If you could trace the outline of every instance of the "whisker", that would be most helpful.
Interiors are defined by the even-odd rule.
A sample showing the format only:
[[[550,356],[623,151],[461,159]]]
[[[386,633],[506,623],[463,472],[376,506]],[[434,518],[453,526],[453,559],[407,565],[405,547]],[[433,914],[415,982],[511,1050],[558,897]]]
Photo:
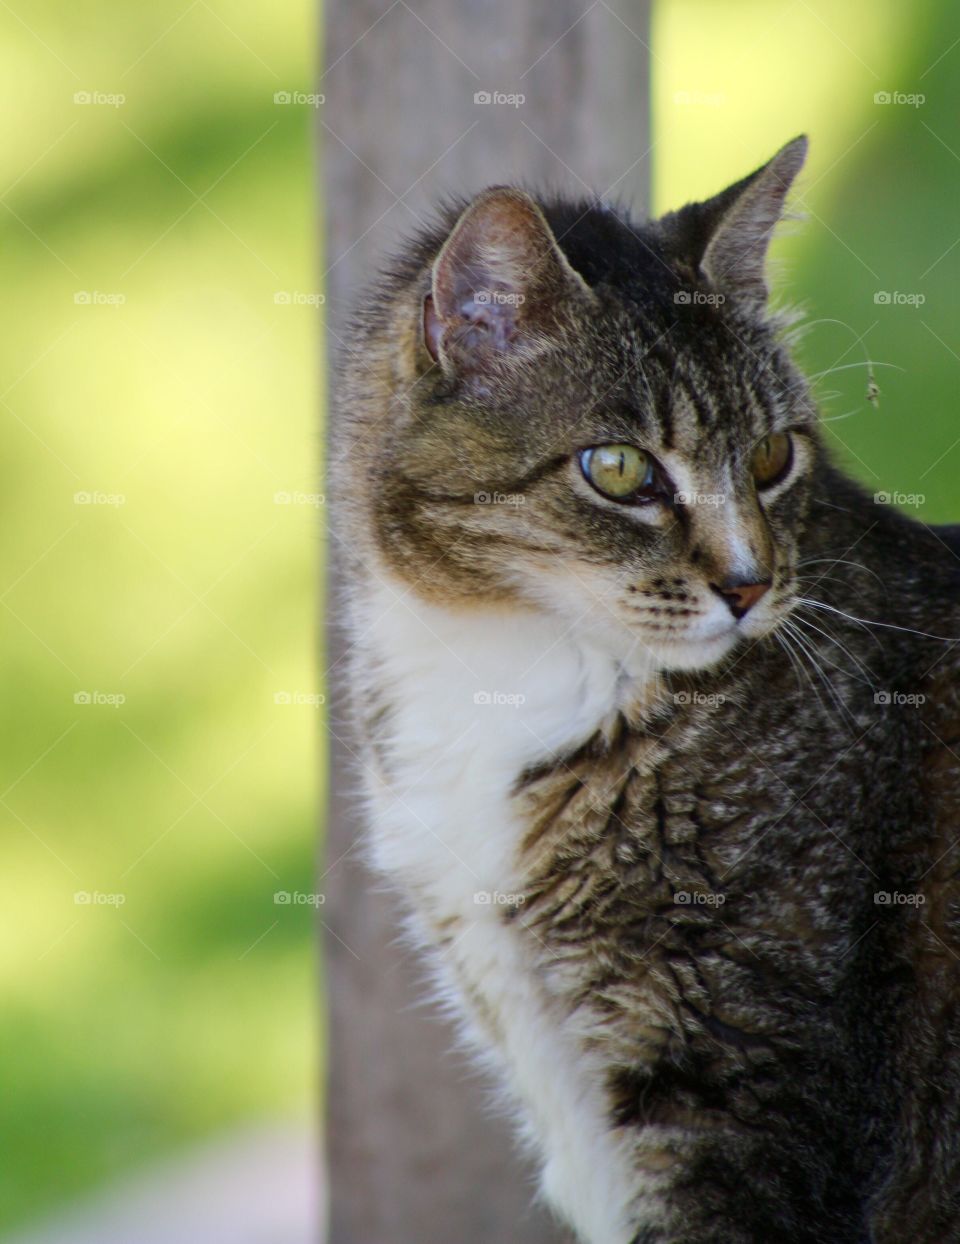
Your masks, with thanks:
[[[803,603],[824,609],[854,623],[869,627],[879,627],[951,644],[960,642],[960,636],[946,637],[895,624],[874,620],[860,618],[829,605],[824,602],[814,601],[803,598]]]
[[[807,596],[797,596],[794,601],[795,605],[834,613],[838,612],[824,602]],[[866,622],[849,615],[848,620],[859,626],[871,639],[875,645],[882,648],[882,644],[880,638],[872,632]]]
[[[862,661],[834,636],[814,623],[809,619],[796,617],[795,621],[799,624],[808,627],[836,646],[842,653],[848,657],[862,674],[862,678],[855,674],[850,674],[876,691],[876,686],[867,668]],[[843,672],[838,666],[832,666]],[[823,659],[827,660],[825,654]]]
[[[820,681],[824,682],[823,675],[809,646],[804,641],[798,629],[790,620],[785,618],[781,622],[781,627],[786,635],[791,637],[795,646],[800,664],[812,693],[821,709],[829,716],[833,715],[821,696],[816,683],[811,675],[811,669]]]
[[[843,558],[812,558],[810,559],[805,559],[798,563],[798,569],[806,566],[820,564],[827,562],[836,565],[846,565],[863,571],[873,576],[881,586],[885,586],[879,575],[871,568],[861,563]]]
[[[808,684],[812,685],[809,675],[790,642],[790,637],[785,629],[779,628],[772,634],[783,649],[790,661],[797,683],[798,690],[802,692],[803,686],[801,679],[801,673]]]
[[[838,711],[841,721],[846,717],[846,723],[856,728],[857,723],[837,692],[818,659],[818,652],[812,645],[809,639],[800,632],[796,625],[794,620],[786,619],[782,625],[791,627],[794,640],[806,655],[812,668],[821,681],[825,689],[831,697]],[[817,693],[818,701],[825,711],[829,711]]]
[[[798,576],[794,586],[805,587],[814,587],[820,583],[833,583],[838,584],[842,587],[849,587],[849,581],[838,576],[823,572],[817,574],[815,579],[811,576]]]
[[[851,369],[861,367],[873,368],[880,367],[892,368],[905,372],[905,368],[896,364],[879,362],[871,360],[860,361],[830,368],[810,376],[809,379],[812,383],[823,377]]]
[[[820,421],[821,424],[827,424],[833,422],[844,420],[855,415],[864,413],[862,408],[858,408],[839,415],[825,417],[821,416]],[[828,395],[820,395],[825,398]]]

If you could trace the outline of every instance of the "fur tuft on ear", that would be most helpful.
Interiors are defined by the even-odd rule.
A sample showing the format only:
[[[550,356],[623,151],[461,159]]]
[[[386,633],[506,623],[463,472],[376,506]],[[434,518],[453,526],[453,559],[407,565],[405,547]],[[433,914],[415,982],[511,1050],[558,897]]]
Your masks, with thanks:
[[[742,302],[762,306],[768,297],[765,269],[767,252],[776,225],[783,217],[786,197],[805,160],[808,144],[807,136],[800,136],[783,147],[770,161],[755,172],[713,198],[695,206],[699,219],[701,240],[706,235],[702,251],[697,260],[699,270],[714,288]]]
[[[494,358],[532,341],[554,321],[560,304],[575,291],[587,291],[586,285],[565,259],[540,208],[527,193],[508,187],[493,187],[481,193],[464,211],[433,264],[432,292],[424,307],[424,340],[433,358],[461,373],[482,370]]]

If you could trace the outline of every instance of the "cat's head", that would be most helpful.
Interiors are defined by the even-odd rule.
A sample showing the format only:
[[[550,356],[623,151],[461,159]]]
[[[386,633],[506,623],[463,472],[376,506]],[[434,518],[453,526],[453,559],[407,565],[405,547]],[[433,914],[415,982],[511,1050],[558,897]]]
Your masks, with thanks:
[[[630,660],[664,669],[706,669],[743,640],[771,633],[793,601],[797,540],[819,454],[814,407],[767,308],[765,252],[807,148],[802,137],[785,146],[766,166],[716,196],[641,226],[598,204],[544,203],[513,187],[488,188],[421,244],[356,369],[380,378],[355,390],[379,396],[379,416],[365,416],[352,449],[379,553],[415,593],[473,610],[506,603],[553,612]]]

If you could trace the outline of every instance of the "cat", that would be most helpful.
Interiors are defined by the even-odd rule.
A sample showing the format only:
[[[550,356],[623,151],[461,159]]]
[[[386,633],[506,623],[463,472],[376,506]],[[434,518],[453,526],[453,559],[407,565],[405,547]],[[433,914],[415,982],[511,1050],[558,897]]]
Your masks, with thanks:
[[[960,538],[880,504],[830,463],[810,388],[790,356],[790,318],[769,308],[766,250],[807,151],[802,137],[721,194],[642,224],[601,203],[550,199],[501,185],[443,209],[365,299],[350,331],[339,384],[331,472],[350,638],[350,686],[376,869],[404,893],[412,925],[470,1041],[514,1105],[521,1140],[536,1155],[542,1195],[583,1244],[940,1244],[960,1240],[960,794]]]

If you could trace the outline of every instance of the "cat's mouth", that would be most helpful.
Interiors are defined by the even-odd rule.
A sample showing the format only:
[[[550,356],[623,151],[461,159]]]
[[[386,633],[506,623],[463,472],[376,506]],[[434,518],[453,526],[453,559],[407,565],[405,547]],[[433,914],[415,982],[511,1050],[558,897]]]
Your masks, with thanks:
[[[765,610],[760,613],[751,613],[739,620],[729,617],[708,616],[697,620],[686,628],[669,635],[658,634],[645,641],[650,651],[663,668],[688,671],[708,669],[716,664],[741,643],[755,641],[771,633],[777,626],[777,617]]]
[[[699,635],[677,635],[669,638],[659,637],[648,645],[658,664],[666,670],[679,670],[688,671],[709,669],[735,648],[742,637],[735,623],[721,630]]]

